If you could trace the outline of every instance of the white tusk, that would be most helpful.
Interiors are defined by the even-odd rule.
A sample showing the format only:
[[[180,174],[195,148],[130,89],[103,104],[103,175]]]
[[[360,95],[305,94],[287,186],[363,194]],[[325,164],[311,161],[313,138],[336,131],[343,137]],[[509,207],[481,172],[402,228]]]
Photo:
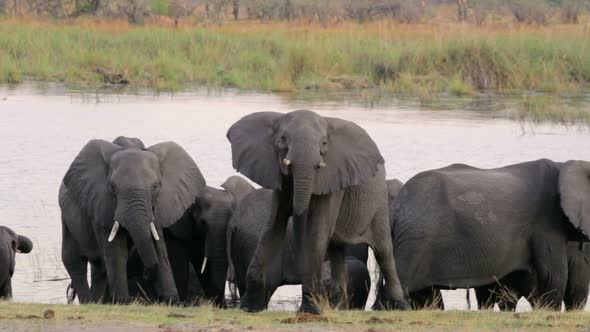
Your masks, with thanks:
[[[292,163],[291,162],[290,160],[285,158],[284,160],[283,158],[283,164],[284,166],[288,166]]]
[[[327,166],[326,165],[324,162],[320,162],[319,164],[319,168],[323,168]]]
[[[150,224],[150,229],[153,236],[156,241],[159,241],[160,239],[156,228],[154,223],[152,221]]]
[[[201,274],[203,274],[205,270],[207,262],[207,258],[205,255],[202,265],[201,270]]]
[[[16,253],[20,253],[18,254],[22,253],[21,250],[20,250],[17,248],[15,249]]]
[[[108,242],[112,242],[114,239],[118,231],[120,225],[119,225],[118,221],[115,221],[112,228],[111,232],[108,238]]]

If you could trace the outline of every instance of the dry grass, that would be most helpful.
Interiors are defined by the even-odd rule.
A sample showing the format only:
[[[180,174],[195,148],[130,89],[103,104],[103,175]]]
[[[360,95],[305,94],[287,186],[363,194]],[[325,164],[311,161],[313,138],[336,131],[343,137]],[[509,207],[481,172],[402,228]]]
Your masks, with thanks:
[[[57,325],[66,324],[74,320],[90,325],[94,322],[101,324],[116,322],[117,326],[140,323],[148,327],[174,326],[176,330],[186,327],[196,330],[200,328],[214,325],[231,330],[296,330],[305,326],[305,330],[318,331],[326,330],[365,331],[369,329],[422,330],[436,331],[443,330],[511,330],[536,331],[540,329],[567,331],[581,330],[590,328],[590,315],[582,312],[560,313],[541,311],[513,314],[514,313],[451,311],[375,312],[345,311],[327,311],[321,319],[309,319],[309,317],[297,317],[291,312],[267,311],[256,314],[249,314],[236,310],[221,310],[211,307],[187,308],[160,306],[144,306],[136,305],[122,306],[88,305],[84,306],[10,303],[0,303],[0,316],[3,321],[25,325],[38,325],[47,309],[53,310],[56,316],[52,319]]]

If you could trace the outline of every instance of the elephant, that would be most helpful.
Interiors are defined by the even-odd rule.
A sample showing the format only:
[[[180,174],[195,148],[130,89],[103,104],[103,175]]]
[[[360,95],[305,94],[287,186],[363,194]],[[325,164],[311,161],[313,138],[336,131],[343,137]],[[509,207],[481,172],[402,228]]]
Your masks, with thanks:
[[[258,238],[271,214],[273,191],[261,188],[255,191],[241,200],[232,217],[227,230],[227,252],[229,257],[231,276],[229,280],[236,284],[240,295],[243,296],[246,290],[247,269],[256,249]],[[273,255],[266,270],[266,285],[265,306],[266,308],[271,297],[279,286],[301,284],[302,270],[301,266],[302,260],[301,253],[296,251],[298,240],[295,236],[302,236],[295,233],[293,222],[290,218],[286,232],[284,245]],[[344,247],[347,251],[345,261],[347,272],[347,292],[349,296],[347,306],[354,309],[364,309],[370,287],[370,277],[367,267],[368,252],[366,243]],[[322,266],[322,275],[323,285],[331,289],[330,266],[329,262],[324,262]]]
[[[5,226],[0,226],[0,264],[3,268],[0,272],[0,299],[12,299],[12,284],[11,280],[15,270],[15,253],[29,253],[33,248],[33,242],[27,237],[16,233],[11,229]]]
[[[188,288],[191,283],[200,285],[203,295],[217,306],[225,307],[225,287],[227,275],[228,263],[226,249],[226,239],[227,227],[238,201],[248,194],[254,191],[254,187],[241,177],[237,176],[231,176],[220,186],[224,189],[218,189],[207,186],[204,195],[198,198],[195,204],[181,220],[164,231],[164,235],[180,300],[189,303],[196,303],[198,299],[193,296],[189,296]],[[198,277],[199,281],[189,280],[189,264],[191,264]]]
[[[514,311],[520,297],[524,296],[533,307],[543,303],[544,294],[538,294],[536,291],[538,281],[534,271],[519,271],[513,272],[497,282],[493,284],[476,288],[475,291],[479,309],[490,309],[497,303],[501,311]],[[590,283],[590,245],[582,242],[569,242],[567,248],[567,282],[564,295],[564,303],[566,311],[583,309],[587,301]]]
[[[145,148],[139,139],[119,137],[114,141],[119,144],[97,139],[90,140],[75,158],[64,176],[59,193],[59,203],[62,214],[62,260],[72,280],[72,286],[81,303],[108,301],[127,304],[130,300],[127,276],[127,265],[130,254],[136,249],[141,260],[146,278],[154,282],[157,299],[164,302],[174,303],[179,300],[171,269],[163,232],[167,228],[175,224],[205,191],[206,183],[198,167],[184,149],[174,142],[164,142]],[[91,286],[87,285],[87,264],[91,263]]]
[[[318,315],[322,311],[314,300],[325,295],[321,278],[321,266],[327,254],[331,264],[331,272],[337,295],[343,299],[337,303],[346,303],[345,244],[367,243],[372,249],[386,281],[384,298],[389,308],[408,309],[409,305],[404,297],[397,274],[393,254],[388,217],[384,161],[377,146],[364,129],[352,122],[336,118],[324,117],[308,110],[298,110],[285,114],[274,112],[256,112],[243,117],[229,128],[227,136],[231,144],[233,167],[259,185],[273,191],[270,217],[260,236],[254,255],[248,268],[245,293],[240,304],[242,311],[257,312],[266,307],[266,270],[273,256],[280,248],[284,240],[289,216],[293,217],[294,232],[302,235],[294,250],[302,253],[302,301],[299,311]]]
[[[516,271],[532,271],[537,281],[536,293],[543,294],[544,304],[553,310],[560,310],[568,279],[568,262],[567,255],[568,241],[587,241],[590,233],[590,187],[588,182],[590,163],[583,161],[556,162],[546,159],[541,159],[493,169],[481,169],[462,164],[454,164],[444,168],[422,172],[414,176],[403,186],[394,203],[392,234],[399,277],[405,294],[418,306],[423,305],[424,299],[431,299],[433,289],[449,289],[478,287],[492,284]]]

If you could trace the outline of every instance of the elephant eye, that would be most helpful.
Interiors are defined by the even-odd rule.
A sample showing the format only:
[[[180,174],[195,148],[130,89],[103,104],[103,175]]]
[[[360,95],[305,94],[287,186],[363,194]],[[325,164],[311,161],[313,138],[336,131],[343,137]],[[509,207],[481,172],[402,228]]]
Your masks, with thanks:
[[[284,135],[280,137],[280,141],[284,143],[285,141],[286,143],[286,138]]]

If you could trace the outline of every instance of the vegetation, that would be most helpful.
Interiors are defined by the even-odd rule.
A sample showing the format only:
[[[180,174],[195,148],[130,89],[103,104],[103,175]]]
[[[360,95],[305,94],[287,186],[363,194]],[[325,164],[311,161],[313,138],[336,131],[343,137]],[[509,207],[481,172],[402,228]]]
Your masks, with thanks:
[[[587,330],[590,326],[590,316],[582,312],[559,313],[542,311],[515,313],[453,311],[375,312],[345,311],[328,311],[321,317],[297,316],[291,312],[269,311],[256,314],[249,314],[236,310],[220,310],[210,307],[188,308],[131,305],[125,306],[85,305],[87,306],[5,303],[0,304],[0,313],[4,326],[11,324],[22,327],[32,325],[43,331],[44,326],[54,329],[64,328],[74,330],[82,324],[86,330],[96,326],[106,330],[115,327],[119,329],[125,326],[141,326],[147,330],[158,328],[169,331],[188,329],[197,330],[201,327],[210,327],[220,331],[263,330],[291,330],[322,331],[327,330],[362,331],[390,329],[441,331],[450,329],[469,330],[476,328],[480,330],[507,330],[532,331],[552,329],[562,331]],[[47,320],[54,322],[48,326]]]
[[[424,97],[444,91],[461,95],[489,89],[505,92],[529,90],[556,93],[580,92],[590,81],[590,40],[583,28],[573,25],[513,29],[497,28],[468,28],[458,25],[404,25],[383,21],[360,25],[349,21],[324,30],[317,25],[289,23],[260,24],[244,22],[208,27],[171,28],[152,26],[137,27],[118,21],[108,23],[84,20],[72,25],[5,20],[0,22],[0,83],[18,83],[25,79],[74,83],[83,82],[120,82],[162,89],[175,89],[192,84],[276,91],[295,91],[303,89],[338,89],[374,87]]]
[[[221,21],[230,19],[289,20],[304,19],[310,21],[320,21],[323,25],[345,20],[364,22],[386,18],[402,23],[419,23],[441,16],[441,6],[456,7],[456,20],[483,24],[510,16],[517,22],[526,23],[547,24],[553,16],[565,23],[578,23],[580,16],[589,10],[590,0],[418,0],[414,1],[400,0],[325,0],[321,1],[305,0],[22,0],[0,0],[0,11],[16,15],[25,14],[63,19],[89,15],[107,18],[125,18],[134,23],[143,23],[145,17],[154,15],[174,18],[177,24],[180,17],[190,17],[198,21],[209,20]]]

